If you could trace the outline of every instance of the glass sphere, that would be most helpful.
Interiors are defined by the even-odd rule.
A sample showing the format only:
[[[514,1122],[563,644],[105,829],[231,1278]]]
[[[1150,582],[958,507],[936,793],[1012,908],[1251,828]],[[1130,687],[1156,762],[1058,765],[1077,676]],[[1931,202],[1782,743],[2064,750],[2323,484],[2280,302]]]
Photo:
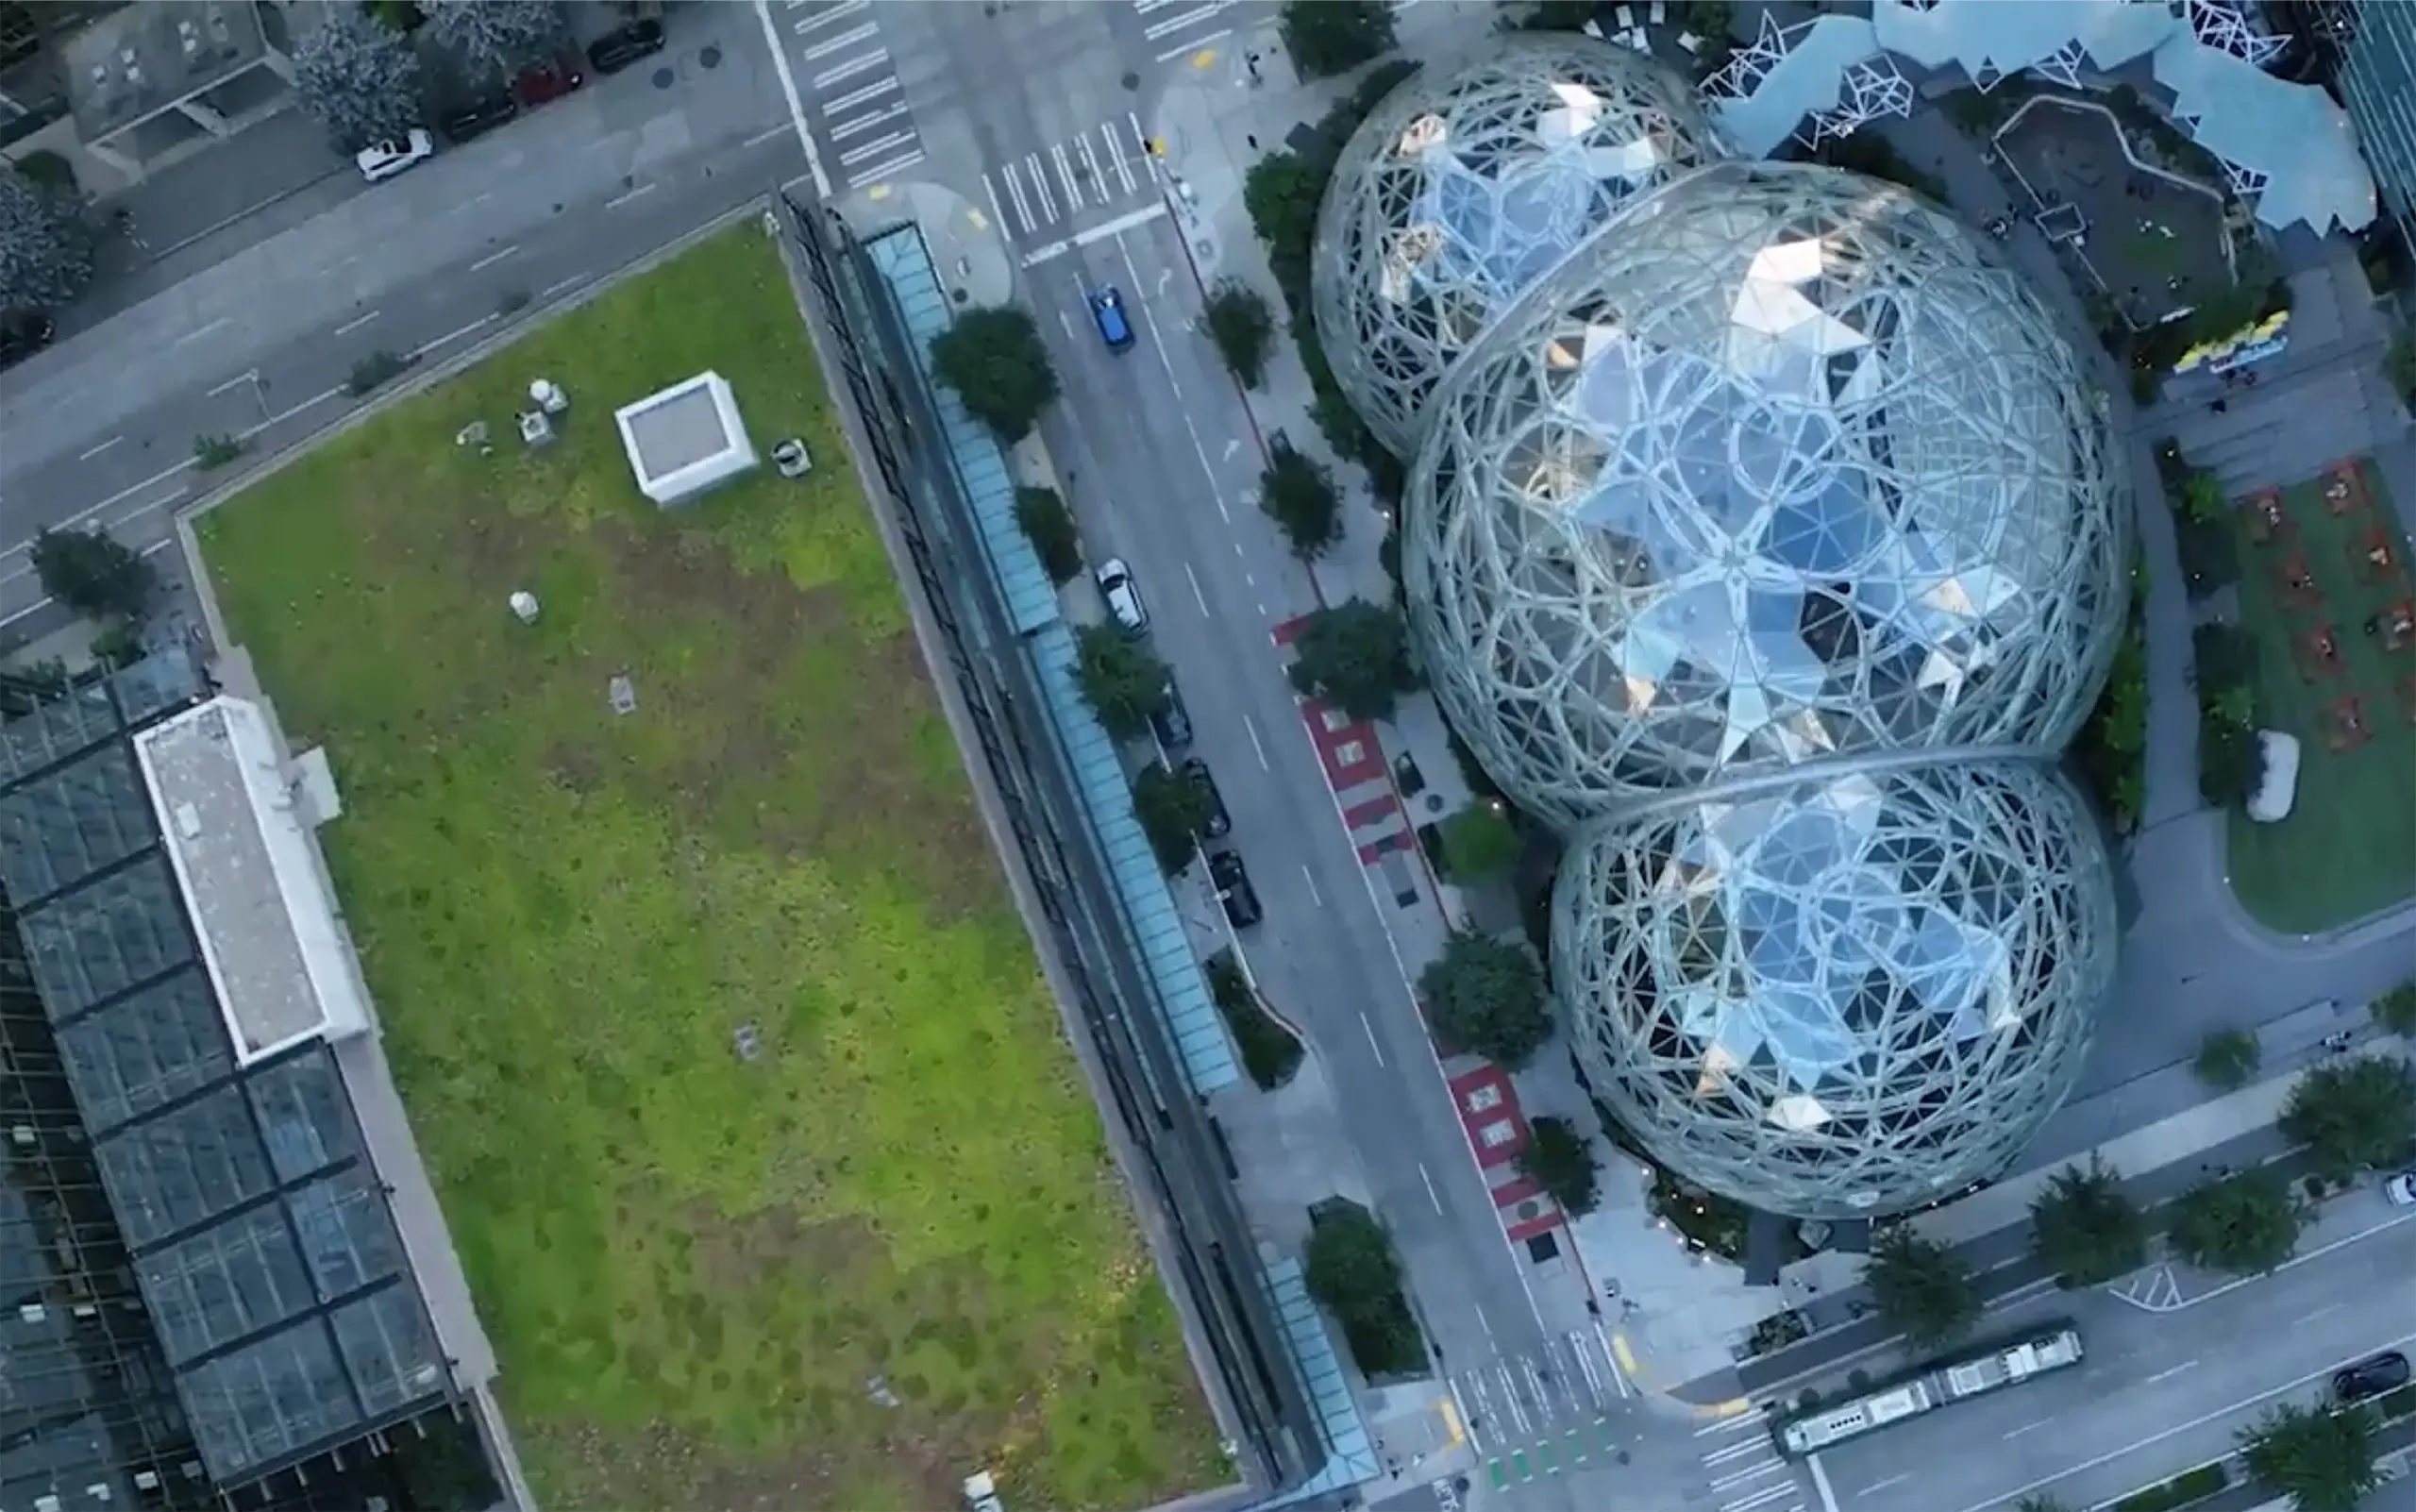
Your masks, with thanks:
[[[1673,798],[1581,832],[1562,865],[1553,898],[1552,959],[1577,1053],[1597,1094],[1655,1159],[1698,1184],[1768,1212],[1806,1218],[1871,1217],[1937,1201],[2003,1169],[2072,1090],[2115,972],[2118,932],[2109,858],[2085,800],[2048,764],[2021,759],[1961,763],[1922,760],[1800,773],[1734,787],[1725,796]]]
[[[1324,354],[1356,410],[1385,446],[1404,458],[1416,449],[1423,407],[1457,358],[1512,300],[1636,196],[1726,152],[1695,92],[1667,68],[1641,55],[1575,33],[1527,33],[1496,40],[1484,59],[1453,70],[1429,70],[1396,88],[1367,118],[1341,153],[1320,212],[1312,278],[1312,309]]]
[[[1428,677],[1453,726],[1515,802],[1563,828],[1652,796],[1861,751],[2062,748],[2090,709],[2123,626],[2129,499],[2126,475],[2089,368],[2027,284],[1980,237],[1897,187],[1826,167],[1733,162],[1703,168],[1632,205],[1498,318],[1434,400],[1405,504],[1403,568],[1411,626]]]

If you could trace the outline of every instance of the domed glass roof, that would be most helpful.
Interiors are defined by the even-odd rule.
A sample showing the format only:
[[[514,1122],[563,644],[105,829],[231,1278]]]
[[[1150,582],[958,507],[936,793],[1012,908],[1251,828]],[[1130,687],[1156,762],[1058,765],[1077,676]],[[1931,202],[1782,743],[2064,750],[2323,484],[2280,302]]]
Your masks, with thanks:
[[[1899,1210],[1950,1195],[2003,1168],[2062,1100],[2079,1073],[2097,1009],[2111,985],[2118,935],[2107,856],[2084,802],[2053,769],[2029,760],[1941,764],[1925,758],[1862,770],[1837,769],[1737,785],[1726,796],[1670,800],[1583,832],[1564,862],[1554,896],[1553,970],[1593,1086],[1653,1155],[1711,1188],[1771,1213],[1828,1218]]]
[[[1826,168],[1736,163],[1704,168],[1640,202],[1522,298],[1468,355],[1436,402],[1407,501],[1403,562],[1414,632],[1446,713],[1514,799],[1566,827],[1632,798],[1858,750],[2064,745],[2087,714],[2121,630],[2128,487],[2088,371],[2030,290],[1970,232],[1894,187]]]
[[[1355,407],[1386,446],[1404,457],[1416,448],[1422,408],[1458,356],[1513,299],[1632,198],[1724,153],[1699,99],[1674,75],[1647,58],[1578,34],[1535,33],[1497,40],[1485,59],[1453,71],[1430,71],[1402,84],[1371,112],[1341,154],[1321,210],[1313,275],[1313,308],[1322,347]]]

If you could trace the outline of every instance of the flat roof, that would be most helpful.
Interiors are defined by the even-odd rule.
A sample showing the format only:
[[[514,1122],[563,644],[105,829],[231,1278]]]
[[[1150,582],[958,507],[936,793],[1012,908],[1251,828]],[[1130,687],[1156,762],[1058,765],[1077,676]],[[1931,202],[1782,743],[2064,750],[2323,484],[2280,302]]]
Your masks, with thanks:
[[[629,405],[622,413],[641,476],[650,479],[664,479],[711,461],[731,449],[731,439],[709,374]]]
[[[247,1062],[317,1034],[339,1035],[366,1029],[369,1018],[306,834],[303,831],[265,715],[243,699],[220,697],[154,726],[136,736],[136,751],[173,866],[238,1049]]]
[[[64,40],[59,50],[72,109],[86,140],[104,139],[222,83],[260,62],[267,48],[259,13],[251,0],[202,0],[198,3],[135,3],[112,10]]]

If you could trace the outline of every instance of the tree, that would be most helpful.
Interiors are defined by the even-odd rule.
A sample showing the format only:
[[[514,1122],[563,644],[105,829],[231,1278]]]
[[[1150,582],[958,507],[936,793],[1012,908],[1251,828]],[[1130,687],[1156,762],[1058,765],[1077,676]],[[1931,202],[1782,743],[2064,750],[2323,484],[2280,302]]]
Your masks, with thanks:
[[[2274,1407],[2260,1423],[2239,1432],[2238,1438],[2250,1477],[2277,1497],[2289,1497],[2298,1512],[2354,1512],[2362,1499],[2381,1482],[2375,1467],[2374,1417],[2363,1404],[2336,1409],[2285,1403]]]
[[[29,556],[43,592],[85,617],[140,622],[147,613],[158,577],[149,562],[103,531],[72,529],[43,529],[36,537]]]
[[[458,56],[474,82],[501,83],[562,44],[567,35],[560,7],[552,0],[423,0],[421,7],[429,35],[442,46]]]
[[[1015,518],[1053,582],[1062,585],[1080,575],[1083,567],[1076,524],[1068,509],[1057,492],[1045,487],[1018,486],[1015,495]]]
[[[1538,1183],[1568,1215],[1575,1218],[1593,1211],[1598,1203],[1599,1161],[1592,1146],[1569,1119],[1541,1115],[1531,1121],[1529,1142],[1518,1154],[1519,1171]]]
[[[1472,928],[1460,928],[1449,935],[1442,952],[1423,972],[1418,983],[1436,1033],[1458,1049],[1491,1059],[1513,1070],[1523,1067],[1551,1036],[1553,1027],[1543,975],[1535,959],[1523,946]]]
[[[1331,163],[1289,151],[1276,151],[1262,158],[1248,171],[1244,185],[1244,202],[1256,235],[1267,252],[1271,272],[1298,309],[1307,294],[1312,249],[1322,196],[1331,174]]]
[[[1345,73],[1387,52],[1395,45],[1395,30],[1390,7],[1382,0],[1287,0],[1280,18],[1281,36],[1298,72],[1305,79],[1323,78]]]
[[[1195,773],[1169,769],[1163,762],[1152,762],[1138,771],[1132,788],[1136,815],[1164,870],[1171,875],[1188,865],[1197,851],[1199,835],[1213,815],[1213,798],[1207,784]]]
[[[2193,1063],[2193,1069],[2202,1082],[2217,1090],[2229,1091],[2243,1086],[2256,1076],[2261,1063],[2261,1048],[2255,1034],[2237,1028],[2213,1031],[2205,1036]]]
[[[1325,466],[1286,445],[1278,446],[1261,476],[1261,506],[1282,529],[1295,555],[1305,561],[1313,560],[1339,541],[1343,533],[1338,494]]]
[[[1287,674],[1296,691],[1335,707],[1352,719],[1387,719],[1394,712],[1398,693],[1417,686],[1410,662],[1403,618],[1396,608],[1354,598],[1310,613],[1299,627],[1290,645],[1295,657]]]
[[[1447,874],[1455,882],[1468,883],[1480,882],[1500,877],[1516,865],[1523,849],[1523,841],[1504,804],[1498,798],[1477,798],[1447,818],[1439,828]]]
[[[2270,1168],[2259,1168],[2201,1182],[2173,1202],[2167,1235],[2176,1256],[2200,1268],[2247,1275],[2270,1273],[2291,1257],[2305,1216],[2293,1199],[2287,1178]]]
[[[1011,445],[1030,434],[1043,411],[1059,395],[1059,383],[1031,313],[1017,307],[991,307],[966,311],[931,344],[933,370],[939,380],[956,393],[967,411]]]
[[[2398,1166],[2407,1156],[2416,1134],[2416,1073],[2399,1059],[2370,1056],[2311,1068],[2298,1079],[2277,1122],[2283,1133],[2305,1147],[2319,1172],[2337,1177],[2361,1170]]]
[[[1303,1249],[1303,1281],[1312,1297],[1339,1316],[1349,1316],[1372,1304],[1387,1303],[1400,1289],[1401,1274],[1398,1257],[1387,1235],[1371,1213],[1354,1204],[1337,1203],[1318,1216]]]
[[[1255,390],[1261,386],[1272,343],[1274,320],[1267,305],[1256,292],[1234,279],[1221,281],[1205,304],[1205,325],[1226,365],[1245,388]]]
[[[1907,1224],[1899,1223],[1874,1238],[1863,1278],[1882,1314],[1917,1348],[1935,1351],[1965,1336],[1983,1314],[1982,1300],[1971,1270],[1950,1251],[1922,1237]]]
[[[2073,1289],[2101,1285],[2139,1268],[2145,1264],[2149,1231],[2141,1210],[2121,1190],[2119,1171],[2093,1157],[2087,1167],[2068,1167],[2055,1174],[2030,1205],[2035,1253],[2056,1272],[2058,1286]]]
[[[2397,986],[2383,994],[2371,1004],[2371,1013],[2376,1023],[2384,1032],[2405,1037],[2416,1037],[2416,981]]]
[[[11,166],[0,165],[0,311],[57,310],[72,301],[91,277],[93,238],[70,196],[36,181]]]
[[[398,32],[351,6],[328,6],[319,25],[299,40],[293,58],[294,95],[340,153],[350,156],[374,142],[400,135],[422,118],[418,57],[408,41]]]
[[[1082,626],[1077,634],[1077,680],[1084,697],[1107,731],[1117,739],[1135,739],[1147,731],[1149,717],[1165,704],[1170,672],[1138,636],[1116,624]]]

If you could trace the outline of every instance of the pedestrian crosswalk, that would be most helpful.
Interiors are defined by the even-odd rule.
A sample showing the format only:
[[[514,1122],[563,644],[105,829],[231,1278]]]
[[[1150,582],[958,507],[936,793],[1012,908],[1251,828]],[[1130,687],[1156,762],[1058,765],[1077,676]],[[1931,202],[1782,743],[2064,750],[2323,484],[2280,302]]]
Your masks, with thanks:
[[[1697,1430],[1696,1436],[1707,1442],[1701,1457],[1708,1482],[1707,1494],[1691,1499],[1693,1503],[1723,1512],[1805,1512],[1807,1495],[1794,1466],[1780,1454],[1771,1439],[1766,1414],[1757,1409],[1718,1420]]]
[[[851,189],[890,177],[924,160],[923,146],[870,0],[785,0],[790,50],[801,92],[811,100],[838,168],[837,176]]]
[[[1446,1378],[1459,1421],[1497,1489],[1619,1456],[1627,1434],[1612,1421],[1612,1408],[1629,1393],[1601,1330],[1587,1329],[1549,1336],[1536,1351],[1455,1370]]]
[[[1144,37],[1157,51],[1157,61],[1165,62],[1187,56],[1231,34],[1232,28],[1226,15],[1234,0],[1132,0],[1144,24]]]
[[[982,174],[995,220],[1012,235],[1029,236],[1068,225],[1087,210],[1127,203],[1135,207],[1160,203],[1156,165],[1136,115],[1129,114],[1121,120],[1105,121],[1073,137],[1056,142]]]

